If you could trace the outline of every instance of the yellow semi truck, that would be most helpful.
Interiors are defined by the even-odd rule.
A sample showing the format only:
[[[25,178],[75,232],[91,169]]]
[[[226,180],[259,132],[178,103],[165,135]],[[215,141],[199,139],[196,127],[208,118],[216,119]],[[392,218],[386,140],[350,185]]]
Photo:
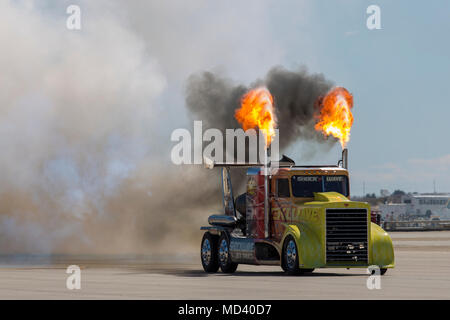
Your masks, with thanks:
[[[217,272],[219,268],[226,273],[233,273],[239,264],[268,265],[279,265],[287,274],[295,274],[311,272],[317,268],[366,268],[373,265],[379,267],[381,275],[394,266],[394,252],[391,238],[380,226],[372,222],[369,203],[350,201],[350,189],[347,165],[347,150],[345,149],[338,165],[322,166],[298,166],[286,156],[279,162],[266,167],[260,164],[248,165],[220,164],[209,162],[208,167],[222,167],[222,177],[224,214],[208,217],[209,226],[200,227],[205,231],[201,244],[201,261],[205,272]],[[248,166],[247,173],[246,192],[235,199],[231,188],[230,168]]]

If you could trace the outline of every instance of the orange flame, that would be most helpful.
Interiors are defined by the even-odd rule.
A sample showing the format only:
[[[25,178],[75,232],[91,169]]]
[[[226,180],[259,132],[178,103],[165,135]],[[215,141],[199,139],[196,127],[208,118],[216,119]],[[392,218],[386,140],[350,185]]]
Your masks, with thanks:
[[[241,98],[241,108],[235,111],[235,118],[242,126],[245,131],[249,129],[259,128],[265,135],[266,139],[266,148],[270,145],[272,139],[275,135],[276,120],[273,103],[273,98],[268,89],[264,87],[260,87],[249,91]]]
[[[350,132],[354,119],[351,110],[353,106],[353,97],[344,87],[335,87],[326,94],[322,101],[321,105],[320,114],[316,115],[317,121],[315,128],[318,131],[322,131],[324,135],[328,136],[331,135],[339,139],[342,147],[344,149],[350,138]]]

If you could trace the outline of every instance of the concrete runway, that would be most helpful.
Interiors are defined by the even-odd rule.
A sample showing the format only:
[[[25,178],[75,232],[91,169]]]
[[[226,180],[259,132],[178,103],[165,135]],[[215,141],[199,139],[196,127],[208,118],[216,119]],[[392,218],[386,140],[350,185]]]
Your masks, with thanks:
[[[450,231],[435,232],[391,232],[394,243],[397,268],[389,270],[381,279],[381,289],[369,290],[366,285],[368,276],[363,269],[320,269],[309,275],[292,277],[284,275],[279,267],[247,266],[241,265],[235,274],[230,275],[219,273],[211,275],[203,273],[198,256],[195,260],[174,261],[169,264],[158,264],[141,261],[123,259],[116,263],[109,263],[102,260],[82,260],[78,261],[76,257],[46,265],[22,262],[12,266],[11,262],[0,264],[0,299],[450,299]],[[67,290],[66,281],[68,276],[65,272],[68,265],[78,263],[81,268],[81,290]]]

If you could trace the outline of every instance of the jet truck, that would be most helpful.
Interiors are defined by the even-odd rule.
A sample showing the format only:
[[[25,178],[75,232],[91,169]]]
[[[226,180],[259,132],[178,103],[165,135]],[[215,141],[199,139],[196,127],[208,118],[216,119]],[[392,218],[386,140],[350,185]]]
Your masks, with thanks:
[[[317,268],[367,268],[371,266],[377,266],[383,276],[389,268],[394,268],[394,252],[391,237],[377,224],[371,221],[371,208],[367,202],[350,201],[350,189],[348,167],[348,152],[345,148],[337,165],[313,166],[299,166],[291,159],[285,156],[277,163],[264,164],[238,164],[216,163],[205,158],[205,165],[209,168],[221,167],[221,180],[223,195],[224,214],[211,215],[208,219],[209,225],[200,228],[205,231],[201,244],[201,261],[204,271],[210,273],[217,272],[220,268],[223,273],[233,273],[240,264],[263,265],[279,265],[288,274],[293,275],[313,272]],[[234,198],[230,174],[231,170],[237,167],[246,167],[246,192]]]

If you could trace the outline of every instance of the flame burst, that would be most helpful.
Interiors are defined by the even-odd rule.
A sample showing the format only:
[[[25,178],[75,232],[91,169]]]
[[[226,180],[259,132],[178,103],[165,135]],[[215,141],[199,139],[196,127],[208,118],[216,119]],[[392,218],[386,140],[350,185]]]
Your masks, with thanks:
[[[354,119],[351,110],[353,106],[353,97],[344,87],[335,87],[327,93],[327,94],[323,99],[321,105],[320,114],[317,115],[317,122],[315,126],[315,130],[322,131],[325,136],[331,135],[339,139],[342,147],[344,149],[350,138],[350,132]]]
[[[268,89],[264,87],[260,87],[249,91],[241,98],[241,108],[235,111],[235,118],[242,126],[245,131],[249,129],[259,128],[265,135],[266,139],[266,148],[270,145],[272,139],[275,135],[276,119],[273,104],[273,98]]]

